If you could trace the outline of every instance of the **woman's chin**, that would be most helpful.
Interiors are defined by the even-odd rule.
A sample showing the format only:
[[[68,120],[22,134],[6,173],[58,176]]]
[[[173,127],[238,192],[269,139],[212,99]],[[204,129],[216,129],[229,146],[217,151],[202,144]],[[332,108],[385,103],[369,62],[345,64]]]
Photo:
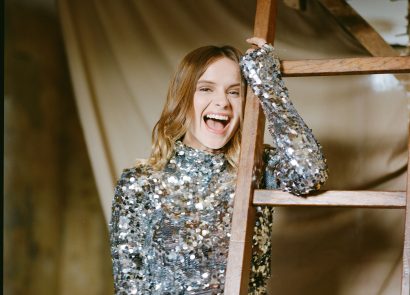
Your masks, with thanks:
[[[213,152],[218,152],[222,150],[226,145],[229,141],[229,139],[228,138],[218,139],[217,138],[213,139],[204,140],[202,143],[202,144],[206,149],[207,150]]]
[[[201,150],[213,153],[218,153],[222,151],[226,146],[232,137],[233,135],[231,130],[227,130],[224,134],[216,134],[206,129],[204,132],[199,132],[195,134],[188,131],[188,133],[184,137],[183,143],[187,145]]]

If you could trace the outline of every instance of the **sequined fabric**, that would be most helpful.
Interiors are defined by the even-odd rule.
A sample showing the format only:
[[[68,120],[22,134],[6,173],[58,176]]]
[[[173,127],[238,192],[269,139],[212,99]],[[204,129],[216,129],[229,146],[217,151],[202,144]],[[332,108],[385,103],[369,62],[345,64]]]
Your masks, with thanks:
[[[240,64],[241,69],[252,90],[259,97],[268,122],[268,129],[272,136],[275,150],[269,151],[271,155],[267,161],[265,177],[267,187],[279,189],[298,195],[306,194],[319,188],[327,180],[327,165],[319,144],[314,137],[312,131],[305,123],[296,110],[289,98],[289,94],[281,75],[279,59],[274,54],[274,49],[270,44],[265,44],[261,48],[242,57]]]
[[[156,172],[147,164],[140,164],[133,168],[124,170],[115,189],[110,226],[111,249],[113,262],[113,270],[116,294],[223,294],[232,215],[236,174],[232,170],[223,154],[212,154],[189,147],[177,140],[173,155],[164,169]],[[266,149],[264,156],[265,168],[264,178],[266,188],[279,188],[297,194],[303,194],[319,187],[326,177],[326,165],[319,146],[311,133],[288,100],[287,91],[281,80],[277,62],[271,53],[273,49],[265,47],[244,57],[241,63],[242,69],[249,83],[260,98],[269,122],[269,129],[274,133],[275,147]],[[252,265],[249,287],[249,294],[267,294],[266,282],[270,275],[271,237],[272,217],[273,209],[269,207],[257,207],[255,228],[254,226]]]
[[[235,181],[235,174],[228,169],[228,163],[223,154],[211,154],[188,147],[177,140],[174,155],[163,171],[153,171],[147,164],[124,170],[116,186],[112,219],[110,226],[115,281],[117,294],[223,294],[224,280],[230,233]],[[272,224],[272,211],[268,208],[257,208],[257,222],[254,240],[255,250],[253,267],[257,276],[253,276],[251,286],[252,294],[263,294],[265,278],[269,276],[270,241],[270,231]]]

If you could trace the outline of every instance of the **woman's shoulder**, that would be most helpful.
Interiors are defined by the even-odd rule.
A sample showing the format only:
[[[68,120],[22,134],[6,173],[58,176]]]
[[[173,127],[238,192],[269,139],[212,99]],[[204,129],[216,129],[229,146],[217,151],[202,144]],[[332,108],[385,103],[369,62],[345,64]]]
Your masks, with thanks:
[[[146,194],[150,192],[152,182],[151,178],[153,171],[152,167],[145,161],[139,161],[132,166],[133,167],[124,168],[121,173],[117,181],[114,191],[115,194],[114,203],[121,207],[128,204],[131,199],[133,202],[142,203],[146,198]]]
[[[133,219],[136,218],[142,218],[143,214],[139,214],[146,210],[146,208],[151,207],[151,200],[149,195],[152,191],[152,182],[150,178],[152,167],[145,161],[139,161],[132,166],[133,167],[124,168],[121,173],[114,188],[114,197],[112,203],[112,219],[111,223],[112,231],[120,231],[118,224],[122,222],[128,222],[129,218]],[[120,220],[120,216],[125,217]]]
[[[123,184],[131,182],[133,182],[137,179],[142,177],[143,178],[148,176],[152,174],[153,170],[152,166],[149,164],[147,160],[143,159],[138,159],[133,166],[129,167],[123,169],[119,178],[118,181],[119,184]]]

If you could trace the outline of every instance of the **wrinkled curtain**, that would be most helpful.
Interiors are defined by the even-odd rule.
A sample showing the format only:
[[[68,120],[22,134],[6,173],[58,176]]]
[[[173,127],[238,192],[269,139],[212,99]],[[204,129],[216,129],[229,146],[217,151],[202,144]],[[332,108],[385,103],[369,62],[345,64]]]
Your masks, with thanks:
[[[121,1],[96,0],[92,1],[59,0],[59,9],[76,100],[95,177],[105,215],[109,219],[114,183],[123,168],[132,166],[136,158],[147,158],[150,150],[150,133],[162,109],[169,80],[180,59],[190,50],[206,44],[231,44],[245,51],[248,45],[243,41],[252,35],[255,1],[212,1],[208,0],[148,1],[133,0]],[[403,215],[401,210],[384,210],[301,208],[277,208],[273,234],[271,291],[276,294],[396,294],[400,287],[400,268],[403,227]],[[325,189],[366,189],[405,190],[407,125],[408,117],[405,76],[379,75],[297,78],[285,78],[291,98],[302,116],[323,146],[330,167],[330,177]],[[279,3],[275,46],[278,54],[283,59],[332,58],[368,56],[367,52],[313,1],[309,1],[307,11],[303,12],[293,10]],[[266,142],[271,142],[267,134]]]

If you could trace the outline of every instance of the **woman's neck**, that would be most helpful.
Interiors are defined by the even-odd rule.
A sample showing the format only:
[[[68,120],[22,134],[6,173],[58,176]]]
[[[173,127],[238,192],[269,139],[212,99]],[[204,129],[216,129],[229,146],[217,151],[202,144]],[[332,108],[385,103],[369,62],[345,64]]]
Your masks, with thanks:
[[[208,147],[204,145],[198,140],[193,136],[192,136],[189,134],[185,134],[184,138],[182,139],[182,143],[187,146],[195,149],[200,150],[206,153],[215,154],[225,153],[224,152],[224,148],[218,149],[213,149]]]

